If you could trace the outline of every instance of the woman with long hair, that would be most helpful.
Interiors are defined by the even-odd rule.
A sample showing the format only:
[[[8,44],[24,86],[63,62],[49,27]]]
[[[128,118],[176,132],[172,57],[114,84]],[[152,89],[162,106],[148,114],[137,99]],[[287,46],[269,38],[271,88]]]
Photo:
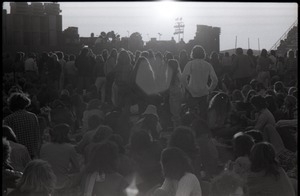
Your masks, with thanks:
[[[45,161],[37,159],[34,160],[28,163],[24,171],[23,175],[19,181],[15,190],[8,194],[8,196],[51,196],[55,189],[55,186],[56,178],[50,165],[50,164]]]
[[[111,51],[109,56],[106,62],[105,63],[104,67],[104,71],[106,78],[106,85],[105,87],[106,91],[105,93],[106,97],[105,101],[111,103],[112,101],[111,102],[112,87],[114,79],[114,74],[113,70],[115,67],[116,66],[118,53],[116,49],[114,47]]]
[[[132,70],[131,59],[129,53],[125,50],[124,49],[119,52],[117,59],[117,63],[116,66],[113,71],[115,75],[114,80],[114,82],[112,86],[112,98],[113,102],[116,107],[121,107],[122,109],[124,106],[128,114],[129,112],[129,108],[130,104],[129,103],[131,94],[130,89],[131,91],[129,84],[129,78]]]
[[[137,60],[137,61],[133,69],[132,74],[130,78],[130,84],[133,92],[131,103],[138,103],[140,113],[146,110],[147,105],[151,104],[156,105],[155,103],[155,99],[153,99],[157,94],[158,90],[155,82],[155,78],[154,73],[150,65],[148,59],[142,56]]]
[[[55,175],[56,175],[57,179],[56,188],[60,188],[64,187],[67,182],[71,180],[70,174],[79,172],[80,169],[78,156],[73,145],[70,144],[70,140],[68,136],[70,131],[70,127],[66,124],[58,124],[54,128],[50,130],[51,142],[43,145],[40,152],[40,158],[48,162],[51,166]]]
[[[250,157],[251,165],[250,169],[251,173],[248,175],[247,180],[248,194],[249,196],[266,195],[274,195],[295,196],[295,191],[294,193],[293,187],[286,173],[279,165],[275,157],[276,157],[274,147],[270,143],[266,142],[262,142],[254,145],[251,150]]]
[[[267,56],[268,54],[266,49],[262,49],[260,56],[258,58],[257,66],[256,70],[258,73],[257,80],[262,83],[264,84],[265,88],[268,88],[270,84],[270,71],[269,69],[272,64],[274,64],[271,59]]]
[[[202,192],[200,184],[198,179],[193,173],[193,169],[191,165],[190,160],[188,156],[185,152],[180,149],[176,147],[171,147],[164,150],[161,155],[161,163],[163,174],[165,179],[161,187],[158,188],[154,193],[155,196],[164,195],[172,195],[197,196],[201,196]]]
[[[168,62],[168,67],[171,71],[169,90],[169,97],[170,111],[172,115],[172,119],[174,127],[178,126],[180,124],[180,120],[181,104],[183,97],[183,88],[180,81],[181,75],[181,73],[178,61],[174,59],[170,59]]]
[[[97,144],[93,149],[91,158],[87,164],[86,168],[84,170],[84,174],[82,180],[83,190],[84,196],[97,196],[104,195],[117,196],[121,196],[125,195],[125,189],[128,185],[124,177],[117,173],[118,153],[118,147],[115,143],[108,141],[101,143]]]

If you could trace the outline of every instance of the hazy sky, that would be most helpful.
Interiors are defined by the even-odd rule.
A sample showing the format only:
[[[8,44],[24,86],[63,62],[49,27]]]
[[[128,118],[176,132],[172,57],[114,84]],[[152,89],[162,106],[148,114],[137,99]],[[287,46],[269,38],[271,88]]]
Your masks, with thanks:
[[[248,48],[248,37],[250,41],[250,48],[254,49],[258,49],[258,37],[260,41],[260,49],[265,48],[270,49],[276,42],[298,18],[298,3],[238,3],[216,2],[212,3],[177,1],[154,1],[144,2],[59,2],[63,19],[63,30],[70,26],[75,26],[79,28],[79,33],[81,37],[88,37],[92,32],[97,36],[102,31],[107,32],[113,30],[123,37],[134,32],[141,32],[144,42],[153,37],[159,38],[158,32],[162,34],[160,40],[170,40],[172,36],[177,42],[178,36],[172,34],[175,32],[174,27],[176,18],[181,17],[185,25],[184,32],[184,41],[187,42],[195,37],[196,25],[207,25],[221,28],[220,41],[220,50],[235,48],[235,38],[237,35],[237,47]],[[4,3],[2,6],[10,12],[9,3]]]

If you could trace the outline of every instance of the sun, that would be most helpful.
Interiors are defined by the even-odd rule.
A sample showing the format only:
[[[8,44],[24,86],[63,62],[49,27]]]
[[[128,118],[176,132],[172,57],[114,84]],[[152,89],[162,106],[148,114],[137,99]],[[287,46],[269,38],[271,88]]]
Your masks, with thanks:
[[[156,14],[159,18],[167,20],[174,20],[179,17],[181,17],[177,14],[179,14],[179,6],[178,2],[169,0],[163,0],[165,1],[160,1],[156,3],[156,8],[157,12]]]

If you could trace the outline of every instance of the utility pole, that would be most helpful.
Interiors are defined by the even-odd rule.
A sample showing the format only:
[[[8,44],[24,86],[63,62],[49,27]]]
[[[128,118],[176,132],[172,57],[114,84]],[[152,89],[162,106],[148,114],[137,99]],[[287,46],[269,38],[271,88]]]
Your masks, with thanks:
[[[159,41],[162,34],[160,33],[158,33],[159,37]]]
[[[250,49],[250,41],[248,37],[248,49]]]
[[[174,35],[178,34],[178,42],[180,42],[180,36],[182,33],[184,37],[184,28],[185,26],[183,20],[182,22],[182,17],[180,18],[176,18],[175,20],[176,22],[174,27],[175,29]]]
[[[237,37],[236,35],[235,42],[235,50],[237,47]]]

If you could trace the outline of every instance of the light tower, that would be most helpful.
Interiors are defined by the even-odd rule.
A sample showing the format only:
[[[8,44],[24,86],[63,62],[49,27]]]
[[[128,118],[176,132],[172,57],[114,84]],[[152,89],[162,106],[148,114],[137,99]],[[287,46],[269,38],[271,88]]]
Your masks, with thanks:
[[[182,34],[184,38],[184,28],[185,26],[183,20],[182,22],[182,17],[180,18],[176,18],[175,20],[176,22],[174,27],[175,29],[174,35],[178,34],[178,42],[180,42],[180,35]]]

